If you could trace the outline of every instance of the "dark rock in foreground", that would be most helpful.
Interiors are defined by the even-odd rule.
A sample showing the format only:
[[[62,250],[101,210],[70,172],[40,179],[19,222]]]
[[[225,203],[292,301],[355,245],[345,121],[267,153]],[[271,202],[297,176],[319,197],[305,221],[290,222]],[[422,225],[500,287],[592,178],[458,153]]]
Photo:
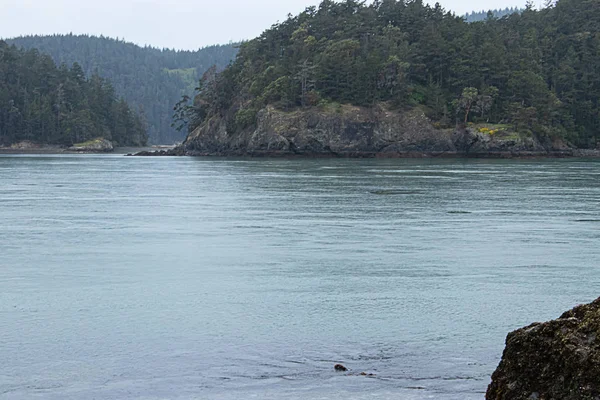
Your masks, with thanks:
[[[579,306],[563,314],[559,319],[544,323],[537,323],[510,333],[506,341],[506,346],[501,363],[494,373],[486,395],[486,400],[515,400],[519,399],[558,400],[600,400],[600,298],[591,304]]]

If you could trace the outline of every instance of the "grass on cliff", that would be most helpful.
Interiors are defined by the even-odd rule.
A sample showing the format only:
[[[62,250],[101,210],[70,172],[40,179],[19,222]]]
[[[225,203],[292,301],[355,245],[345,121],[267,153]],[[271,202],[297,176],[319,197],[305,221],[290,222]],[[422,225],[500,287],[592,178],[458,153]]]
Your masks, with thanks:
[[[519,140],[529,136],[527,133],[515,131],[513,126],[509,124],[501,124],[479,123],[469,123],[468,127],[476,132],[488,135],[492,137],[498,138],[504,140]]]
[[[99,144],[101,144],[105,139],[101,137],[97,138],[91,139],[85,142],[74,144],[73,147],[87,147]]]

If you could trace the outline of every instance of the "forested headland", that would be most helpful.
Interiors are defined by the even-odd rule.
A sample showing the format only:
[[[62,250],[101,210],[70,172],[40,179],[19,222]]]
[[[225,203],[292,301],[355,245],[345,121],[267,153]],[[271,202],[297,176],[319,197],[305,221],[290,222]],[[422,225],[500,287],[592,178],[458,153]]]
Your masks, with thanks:
[[[280,123],[284,113],[307,111],[341,113],[348,106],[402,113],[421,110],[438,129],[454,129],[480,123],[480,133],[491,137],[499,131],[508,131],[516,138],[559,139],[573,147],[596,148],[600,136],[600,3],[596,0],[563,0],[538,11],[530,4],[521,12],[499,18],[489,15],[484,21],[468,23],[465,19],[445,10],[438,4],[430,6],[419,0],[376,0],[370,3],[354,0],[337,1],[325,0],[317,7],[312,7],[266,30],[260,37],[242,44],[235,62],[221,73],[208,72],[203,78],[193,106],[179,108],[178,120],[189,123],[190,134],[187,143],[201,153],[208,140],[219,139],[212,147],[223,146],[224,140],[254,129],[259,121],[273,121],[273,112],[264,114],[263,110],[274,110]],[[228,146],[242,147],[260,140],[255,136],[228,140]],[[292,136],[279,137],[277,142],[294,150],[296,145]],[[314,137],[316,121],[306,116],[306,125]],[[328,148],[330,144],[320,143],[321,148]]]
[[[218,45],[206,47],[195,51],[181,51],[138,46],[121,40],[94,36],[68,34],[70,35],[30,36],[11,39],[6,42],[27,49],[37,49],[42,53],[49,54],[58,65],[78,63],[86,76],[97,75],[111,82],[117,95],[124,98],[136,112],[140,113],[147,123],[150,144],[170,144],[181,141],[185,138],[185,132],[180,132],[172,127],[173,107],[183,95],[191,95],[198,84],[199,77],[213,65],[219,70],[226,67],[237,54],[236,44]]]
[[[121,146],[141,146],[147,144],[146,124],[136,111],[132,110],[125,100],[119,99],[113,87],[109,82],[97,75],[93,75],[88,78],[79,64],[75,63],[70,67],[65,64],[57,66],[51,57],[34,49],[25,51],[0,40],[0,146],[5,146],[24,141],[68,146],[101,137]]]

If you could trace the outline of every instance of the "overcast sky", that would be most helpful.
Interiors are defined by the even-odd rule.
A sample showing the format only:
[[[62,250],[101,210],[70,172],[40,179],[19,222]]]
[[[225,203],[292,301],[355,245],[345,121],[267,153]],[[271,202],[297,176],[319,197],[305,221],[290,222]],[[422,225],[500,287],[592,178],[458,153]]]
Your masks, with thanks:
[[[28,34],[83,33],[121,38],[142,45],[183,49],[194,49],[208,45],[253,38],[278,21],[283,21],[288,13],[296,14],[308,6],[320,4],[320,0],[0,0],[0,37],[5,38]],[[524,5],[525,0],[486,0],[479,2],[468,0],[441,0],[442,6],[461,15],[473,9],[490,9]]]

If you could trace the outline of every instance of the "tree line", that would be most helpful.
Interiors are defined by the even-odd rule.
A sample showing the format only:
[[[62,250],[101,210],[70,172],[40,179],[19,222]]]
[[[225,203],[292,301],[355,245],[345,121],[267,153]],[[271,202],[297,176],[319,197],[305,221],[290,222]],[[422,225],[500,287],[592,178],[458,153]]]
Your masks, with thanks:
[[[496,18],[500,18],[511,15],[515,13],[520,13],[524,10],[516,7],[507,7],[503,9],[497,9],[486,11],[483,10],[479,11],[473,11],[464,15],[465,22],[477,22],[484,21],[490,17]]]
[[[236,60],[221,73],[211,70],[203,76],[197,95],[191,105],[180,103],[176,117],[192,130],[204,121],[216,115],[226,118],[229,133],[255,125],[258,110],[270,105],[286,110],[309,107],[325,107],[329,104],[346,103],[368,107],[380,104],[399,110],[421,107],[439,127],[453,127],[458,123],[480,122],[508,124],[522,134],[563,138],[580,147],[595,146],[600,136],[600,3],[596,0],[561,0],[537,11],[531,3],[521,12],[499,18],[489,15],[484,21],[469,23],[438,5],[430,6],[419,0],[376,0],[369,4],[364,1],[346,0],[339,2],[325,0],[317,7],[310,7],[301,13],[273,26],[257,38],[242,44]]]
[[[22,141],[31,141],[48,144],[72,145],[98,137],[103,137],[121,146],[138,146],[145,145],[147,140],[146,126],[142,118],[122,99],[118,99],[113,87],[109,82],[97,75],[87,78],[81,66],[76,63],[69,67],[65,64],[57,66],[50,56],[42,54],[36,49],[25,51],[0,40],[0,145],[8,145]]]
[[[109,80],[114,86],[116,93],[124,98],[134,109],[142,114],[147,123],[150,144],[169,144],[184,140],[185,135],[172,128],[171,123],[173,105],[185,94],[191,95],[203,73],[214,65],[220,70],[226,67],[235,56],[237,49],[235,44],[209,46],[195,51],[182,51],[149,47],[141,47],[123,40],[85,35],[66,35],[36,36],[21,37],[8,40],[9,43],[28,49],[36,48],[43,53],[49,54],[56,63],[71,65],[76,62],[80,65],[85,75],[89,77],[95,74]]]

